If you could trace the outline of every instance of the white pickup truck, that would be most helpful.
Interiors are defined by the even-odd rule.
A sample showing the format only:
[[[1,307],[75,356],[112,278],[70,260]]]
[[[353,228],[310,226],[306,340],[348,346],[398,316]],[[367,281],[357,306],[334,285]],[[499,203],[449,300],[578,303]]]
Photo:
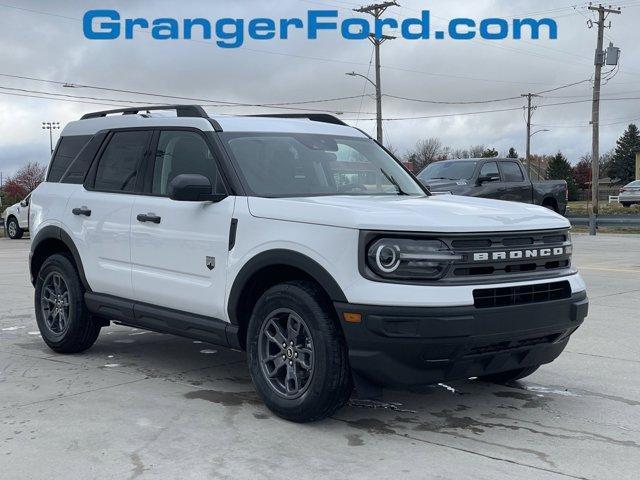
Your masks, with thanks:
[[[10,206],[3,212],[2,217],[4,221],[5,234],[11,239],[18,239],[22,238],[24,234],[29,229],[28,218],[30,199],[30,195],[27,195],[23,200]]]
[[[588,313],[585,284],[571,263],[572,248],[568,220],[548,209],[533,205],[451,195],[433,196],[392,155],[368,135],[328,115],[304,115],[210,118],[200,106],[185,105],[170,107],[143,107],[88,114],[64,128],[45,181],[32,193],[30,271],[35,290],[36,319],[44,341],[57,353],[74,353],[89,349],[110,322],[189,337],[245,351],[255,388],[268,407],[287,420],[306,422],[329,416],[347,401],[354,386],[364,392],[373,385],[404,387],[474,377],[496,382],[522,378],[559,356]],[[155,116],[155,109],[175,110],[176,116]]]

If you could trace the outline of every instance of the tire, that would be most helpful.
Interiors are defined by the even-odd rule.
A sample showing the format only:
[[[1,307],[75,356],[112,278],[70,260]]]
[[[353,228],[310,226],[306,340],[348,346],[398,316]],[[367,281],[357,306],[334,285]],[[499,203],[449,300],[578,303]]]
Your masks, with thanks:
[[[255,387],[267,407],[277,415],[287,420],[300,423],[316,421],[331,415],[348,401],[353,389],[353,382],[349,365],[347,347],[331,304],[314,283],[305,281],[292,281],[273,286],[259,298],[252,312],[247,334],[247,348],[249,368]],[[269,370],[273,376],[269,378]]]
[[[511,370],[490,375],[484,376],[479,377],[480,380],[493,383],[503,383],[507,382],[521,379],[526,377],[532,374],[539,369],[540,365],[518,369]]]
[[[622,206],[625,208],[629,208],[631,205],[631,203],[623,202],[622,201]]]
[[[24,231],[20,228],[17,220],[15,217],[11,217],[7,223],[7,233],[10,239],[20,239],[23,237]]]
[[[55,254],[46,259],[39,272],[36,280],[34,302],[37,322],[42,338],[51,349],[58,353],[78,353],[86,350],[92,346],[100,333],[101,325],[89,314],[84,301],[85,290],[74,265],[71,259],[63,254]],[[56,314],[56,307],[61,313]]]
[[[558,207],[554,201],[547,201],[543,202],[542,206],[553,211],[557,213],[559,213]]]

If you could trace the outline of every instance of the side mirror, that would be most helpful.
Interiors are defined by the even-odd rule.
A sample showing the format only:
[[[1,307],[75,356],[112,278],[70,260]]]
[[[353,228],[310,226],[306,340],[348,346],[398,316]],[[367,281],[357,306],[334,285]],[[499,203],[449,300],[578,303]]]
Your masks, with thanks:
[[[22,207],[26,207],[28,206],[28,202],[23,200],[23,201],[20,202],[20,206]]]
[[[482,185],[483,183],[492,182],[496,182],[500,180],[500,177],[497,175],[486,175],[478,177],[477,182],[478,185]]]
[[[205,201],[218,202],[224,199],[228,195],[222,194],[213,194],[213,189],[210,180],[205,176],[197,174],[180,174],[173,178],[168,187],[170,199],[178,201],[190,201],[194,202]]]

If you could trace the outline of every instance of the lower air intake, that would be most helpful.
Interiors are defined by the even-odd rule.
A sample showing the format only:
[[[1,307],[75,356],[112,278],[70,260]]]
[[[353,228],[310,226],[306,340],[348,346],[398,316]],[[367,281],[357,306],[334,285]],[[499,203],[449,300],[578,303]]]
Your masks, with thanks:
[[[474,305],[477,308],[489,308],[518,305],[544,302],[568,298],[571,296],[571,288],[568,281],[555,282],[521,286],[484,289],[477,289],[473,291]]]

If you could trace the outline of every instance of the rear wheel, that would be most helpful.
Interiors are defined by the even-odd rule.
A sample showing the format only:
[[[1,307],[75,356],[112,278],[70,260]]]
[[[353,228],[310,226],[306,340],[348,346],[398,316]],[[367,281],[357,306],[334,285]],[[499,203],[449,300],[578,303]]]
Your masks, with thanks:
[[[35,289],[35,304],[36,318],[41,335],[46,344],[53,350],[59,353],[76,353],[81,352],[91,347],[98,337],[101,327],[100,323],[91,317],[84,302],[84,289],[74,265],[69,257],[63,254],[55,254],[46,259],[38,274]]]
[[[518,369],[511,370],[490,375],[478,377],[483,381],[495,383],[504,383],[510,381],[518,380],[526,377],[534,373],[541,366],[540,365]]]
[[[19,239],[23,237],[24,231],[20,228],[17,220],[15,217],[11,217],[8,221],[7,226],[7,231],[9,238],[14,239]]]
[[[256,303],[249,325],[247,337],[248,362],[254,385],[268,408],[281,417],[296,422],[311,422],[329,416],[346,403],[353,388],[345,341],[335,318],[335,312],[318,287],[311,282],[297,281],[276,285],[265,292]]]
[[[559,210],[557,204],[554,200],[545,200],[542,205],[542,206],[551,210],[557,213],[559,212]]]

